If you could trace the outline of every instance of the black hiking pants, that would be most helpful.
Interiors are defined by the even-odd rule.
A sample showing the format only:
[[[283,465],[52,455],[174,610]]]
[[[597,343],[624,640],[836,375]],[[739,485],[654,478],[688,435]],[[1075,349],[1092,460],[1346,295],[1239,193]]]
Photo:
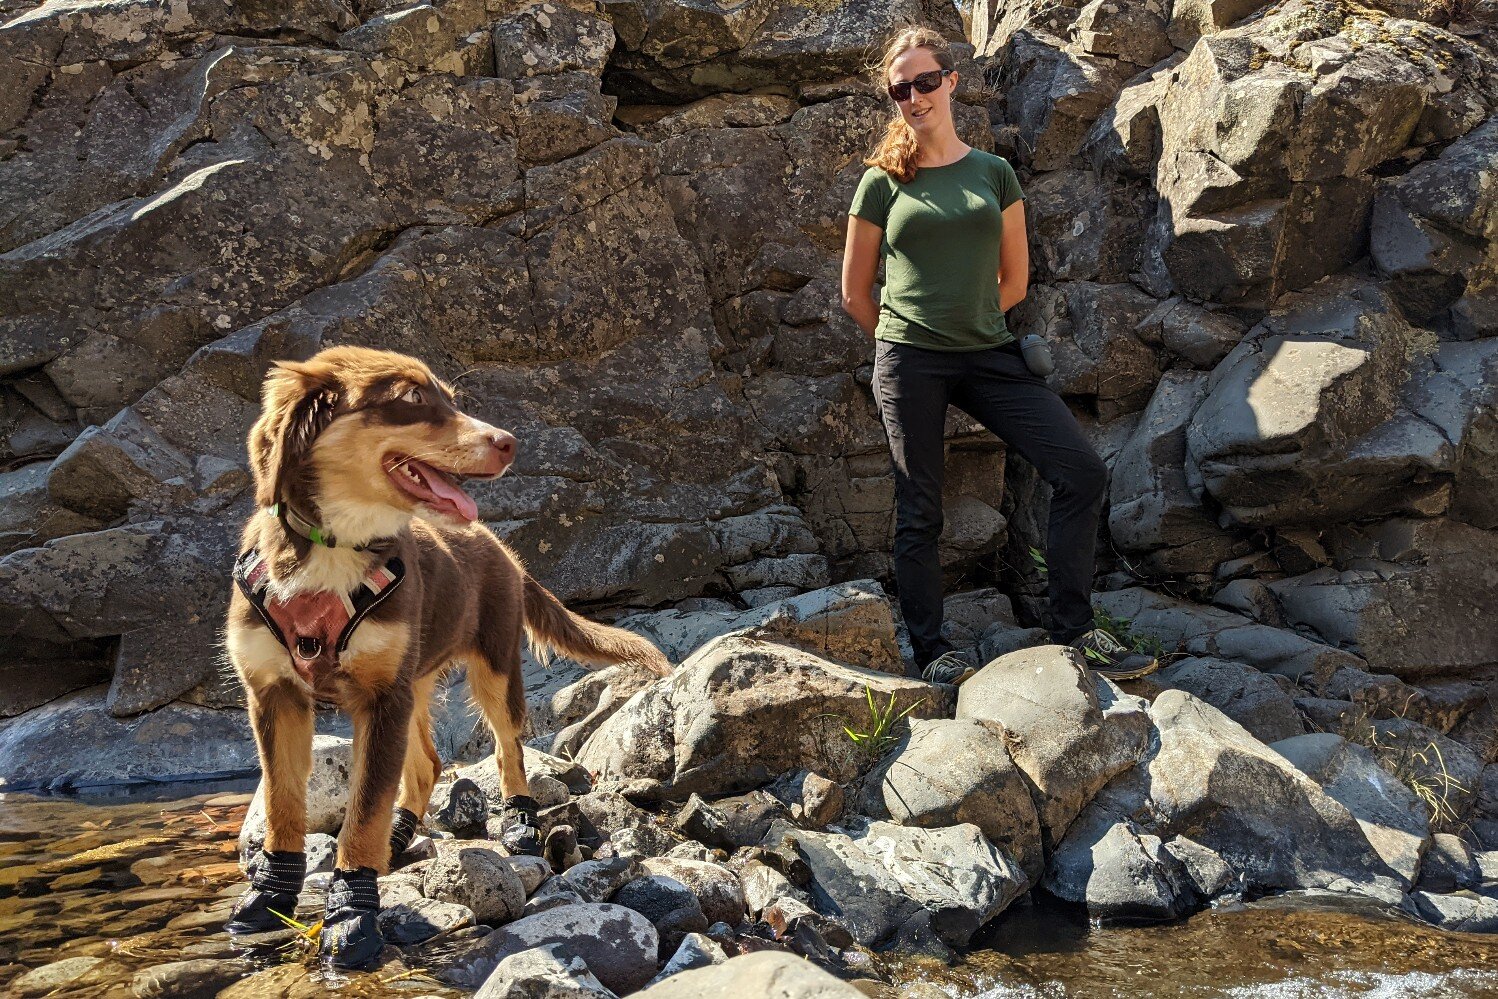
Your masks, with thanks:
[[[1026,366],[1017,344],[969,352],[937,351],[876,340],[874,393],[889,439],[894,466],[897,513],[893,560],[899,599],[919,668],[952,648],[941,635],[943,619],[942,574],[937,546],[943,523],[944,426],[948,404],[959,407],[1033,465],[1053,489],[1047,537],[1048,599],[1052,640],[1064,645],[1092,627],[1091,591],[1099,517],[1109,473],[1062,399]]]

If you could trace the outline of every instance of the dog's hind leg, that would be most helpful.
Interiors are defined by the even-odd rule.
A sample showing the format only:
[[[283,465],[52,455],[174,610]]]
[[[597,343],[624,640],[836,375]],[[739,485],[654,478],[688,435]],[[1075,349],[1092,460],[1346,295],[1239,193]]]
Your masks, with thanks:
[[[231,933],[253,933],[283,928],[281,916],[292,916],[305,876],[305,851],[306,792],[312,765],[313,711],[310,699],[287,682],[276,682],[258,689],[246,683],[248,710],[260,757],[267,832],[263,848],[252,863],[250,889],[241,897],[227,926]]]
[[[430,699],[439,675],[435,672],[413,683],[413,707],[408,728],[405,756],[395,810],[391,838],[392,861],[409,846],[416,828],[424,817],[432,791],[441,770],[441,761],[432,738],[430,710]]]
[[[539,854],[541,846],[537,802],[531,797],[525,770],[521,738],[526,716],[526,706],[520,660],[520,628],[511,626],[495,629],[500,633],[486,636],[477,655],[470,655],[468,675],[470,687],[494,734],[496,761],[509,825],[502,837],[502,843],[513,853]]]

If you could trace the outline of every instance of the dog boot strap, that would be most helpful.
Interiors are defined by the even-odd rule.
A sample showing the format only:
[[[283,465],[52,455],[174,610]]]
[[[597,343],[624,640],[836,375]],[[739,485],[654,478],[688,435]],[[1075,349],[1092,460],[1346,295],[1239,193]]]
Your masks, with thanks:
[[[329,887],[320,944],[320,952],[330,957],[335,965],[346,968],[365,967],[376,959],[385,944],[378,923],[380,907],[377,874],[373,868],[363,867],[353,870],[335,869]]]
[[[306,874],[306,855],[302,852],[262,850],[251,864],[250,887],[236,905],[227,927],[231,933],[256,933],[282,929],[288,925],[281,917],[293,917]]]
[[[408,809],[397,807],[394,812],[391,839],[391,852],[392,860],[405,852],[414,838],[416,829],[419,823],[418,817]]]

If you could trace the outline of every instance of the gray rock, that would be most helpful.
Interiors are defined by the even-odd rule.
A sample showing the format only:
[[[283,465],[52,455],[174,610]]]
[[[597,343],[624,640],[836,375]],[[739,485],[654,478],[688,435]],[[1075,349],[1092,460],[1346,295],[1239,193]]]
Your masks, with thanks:
[[[976,827],[967,824],[932,830],[901,827],[889,823],[859,821],[842,831],[812,832],[777,826],[766,842],[785,842],[809,865],[813,879],[808,888],[818,911],[834,916],[865,946],[879,948],[892,944],[911,921],[926,925],[947,944],[961,947],[984,925],[1030,887],[1017,863],[988,842]]]
[[[578,762],[604,777],[646,777],[662,782],[667,798],[680,801],[691,795],[747,790],[781,774],[808,768],[836,779],[847,779],[874,761],[861,759],[854,745],[842,733],[843,725],[868,723],[868,690],[882,707],[892,696],[896,713],[913,706],[915,717],[930,716],[941,710],[931,688],[917,681],[879,672],[840,665],[796,649],[728,635],[703,648],[673,673],[639,694],[595,732],[578,755]]]
[[[95,687],[73,693],[0,723],[0,789],[10,791],[51,787],[57,790],[219,775],[224,777],[252,775],[258,768],[258,756],[243,712],[217,710],[177,704],[129,719],[117,719],[107,712],[105,687]]]
[[[1434,837],[1421,863],[1417,887],[1424,892],[1439,893],[1477,887],[1484,879],[1483,871],[1470,849],[1462,839],[1450,833],[1438,833]]]
[[[504,857],[494,850],[462,845],[440,844],[437,858],[429,862],[423,874],[422,891],[426,897],[469,908],[477,922],[492,925],[505,923],[520,916],[526,900],[525,886],[520,876]]]
[[[474,911],[466,906],[436,899],[415,897],[394,904],[382,893],[379,927],[387,943],[402,947],[418,944],[460,928],[474,926],[477,922]]]
[[[1133,634],[1157,639],[1168,649],[1178,649],[1195,656],[1240,662],[1260,670],[1294,678],[1306,676],[1323,682],[1341,667],[1361,668],[1365,663],[1356,655],[1306,638],[1290,631],[1259,624],[1248,618],[1219,608],[1202,606],[1135,587],[1098,595],[1096,603],[1112,617],[1126,621]]]
[[[1421,917],[1447,930],[1472,933],[1489,933],[1498,932],[1498,896],[1469,891],[1452,894],[1436,894],[1424,891],[1416,891],[1409,895]]]
[[[798,999],[857,999],[864,994],[851,985],[833,977],[801,957],[786,953],[762,952],[732,958],[722,964],[683,972],[638,994],[649,999],[776,999],[783,996],[794,996]]]
[[[758,918],[764,910],[781,898],[792,898],[809,905],[810,897],[793,885],[782,873],[759,861],[750,861],[737,868],[748,914],[753,918]]]
[[[1187,429],[1194,413],[1207,396],[1208,374],[1189,371],[1172,371],[1164,373],[1134,433],[1114,461],[1110,481],[1109,530],[1116,542],[1126,551],[1146,556],[1145,567],[1161,573],[1205,571],[1242,550],[1242,544],[1222,530],[1201,504],[1199,492],[1193,492],[1185,471]]]
[[[590,902],[607,902],[620,887],[639,876],[642,869],[637,859],[633,857],[617,857],[611,859],[585,861],[574,866],[561,875],[561,880]]]
[[[153,966],[137,972],[131,980],[131,990],[136,999],[154,999],[166,996],[193,999],[213,996],[230,983],[242,977],[242,970],[233,963],[211,959],[195,959]]]
[[[1195,885],[1184,866],[1157,836],[1140,832],[1127,821],[1116,821],[1104,810],[1089,811],[1073,826],[1061,848],[1056,851],[1047,870],[1044,885],[1048,892],[1066,901],[1085,905],[1090,918],[1102,920],[1172,920],[1192,910],[1196,902]]]
[[[876,580],[855,580],[769,603],[741,613],[717,611],[668,611],[625,618],[619,624],[648,636],[675,662],[682,662],[714,638],[733,633],[799,647],[835,662],[898,674],[905,672],[896,636],[894,612],[890,600]]]
[[[133,503],[144,501],[158,507],[184,502],[192,497],[193,464],[130,409],[123,409],[103,427],[88,427],[53,463],[47,474],[47,492],[54,502],[100,521],[111,522],[125,516]]]
[[[39,966],[24,973],[10,983],[10,987],[16,996],[30,999],[54,993],[59,989],[84,976],[104,960],[99,957],[82,956],[64,959]]]
[[[1164,844],[1164,848],[1181,866],[1199,898],[1203,900],[1215,898],[1233,885],[1235,876],[1233,870],[1215,852],[1184,836],[1177,836]]]
[[[574,793],[585,793],[591,788],[587,772],[577,764],[526,746],[523,750],[527,779],[543,776],[552,777],[561,781]],[[475,782],[492,803],[499,803],[504,798],[495,757],[490,755],[478,762],[458,769],[455,776]]]
[[[652,981],[648,983],[647,988],[656,985],[681,972],[726,963],[728,957],[722,946],[708,936],[698,933],[690,933],[685,936],[671,957]]]
[[[1093,835],[1117,821],[1129,821],[1141,832],[1167,841],[1182,833],[1223,858],[1248,891],[1266,892],[1289,889],[1327,887],[1341,880],[1359,884],[1394,884],[1394,874],[1372,848],[1354,815],[1295,767],[1214,708],[1184,692],[1172,690],[1159,695],[1149,710],[1158,732],[1158,748],[1101,792],[1077,821]],[[1064,840],[1057,849],[1051,865],[1085,868],[1091,843],[1086,835]]]
[[[1329,567],[1269,584],[1291,622],[1309,626],[1329,641],[1363,652],[1370,669],[1406,678],[1457,674],[1498,658],[1498,640],[1471,615],[1493,598],[1494,589],[1483,573],[1498,554],[1494,533],[1451,521],[1395,519],[1378,524],[1356,543],[1357,565],[1341,571]]]
[[[562,878],[554,877],[543,883],[527,901],[523,911],[523,916],[530,916],[557,907],[591,900]]]
[[[112,679],[107,701],[109,712],[117,717],[127,717],[160,707],[217,675],[222,667],[215,652],[220,641],[221,623],[215,620],[137,629],[122,635],[115,655]],[[238,677],[232,681],[238,686]]]
[[[1143,695],[1156,695],[1167,688],[1184,690],[1217,708],[1263,742],[1270,743],[1302,734],[1304,730],[1292,697],[1270,676],[1250,667],[1220,659],[1193,657],[1173,662],[1131,689]]]
[[[1016,860],[1029,879],[1038,881],[1044,864],[1039,821],[1025,776],[1010,758],[1005,729],[999,723],[972,719],[911,721],[909,732],[866,780],[864,814],[877,818],[889,818],[902,825],[936,828],[967,823],[976,825],[991,843]]]
[[[479,989],[474,999],[614,999],[615,993],[601,984],[582,958],[568,953],[564,946],[552,944],[515,953],[501,960]]]
[[[769,791],[789,807],[792,819],[803,825],[811,827],[822,827],[836,821],[843,813],[846,803],[846,798],[841,785],[809,771],[798,771],[777,781],[769,787]]]
[[[1085,670],[1079,654],[1060,646],[1046,646],[1009,654],[988,664],[959,689],[957,719],[996,722],[1007,733],[1008,753],[1030,784],[1044,842],[1054,846],[1094,794],[1115,776],[1137,763],[1149,743],[1149,720],[1142,700],[1121,693],[1109,682]],[[1017,840],[1027,861],[1034,855],[1022,832]],[[1017,828],[1024,829],[1026,820],[1022,814]]]
[[[1381,768],[1376,757],[1367,749],[1328,732],[1297,736],[1273,744],[1269,747],[1297,767],[1354,815],[1371,845],[1406,888],[1412,887],[1431,840],[1428,810],[1412,790]]]
[[[612,895],[612,902],[632,909],[649,919],[660,936],[661,956],[663,960],[673,953],[687,934],[705,931],[709,924],[697,896],[681,882],[663,875],[648,875],[628,882]]]
[[[722,922],[737,926],[745,912],[745,899],[737,874],[727,868],[712,862],[680,858],[656,857],[643,860],[640,867],[648,874],[667,877],[684,885],[694,893],[699,900],[709,924]]]
[[[557,945],[567,957],[581,959],[602,984],[620,995],[637,990],[656,975],[658,935],[649,920],[627,907],[610,904],[581,903],[554,908],[516,921],[498,929],[467,947],[450,965],[437,972],[441,980],[467,988],[478,988],[504,959],[534,948]]]
[[[489,815],[490,800],[483,790],[471,779],[460,777],[450,784],[438,785],[434,790],[426,821],[429,826],[462,837],[471,837],[483,831]]]
[[[694,794],[677,814],[675,820],[682,831],[696,841],[728,850],[759,843],[774,821],[789,815],[787,807],[766,791],[754,791],[744,795],[716,800],[710,804]]]

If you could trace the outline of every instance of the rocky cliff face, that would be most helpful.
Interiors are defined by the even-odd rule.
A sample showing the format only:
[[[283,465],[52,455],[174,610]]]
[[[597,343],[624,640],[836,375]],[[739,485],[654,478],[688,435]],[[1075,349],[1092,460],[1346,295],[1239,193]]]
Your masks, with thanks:
[[[0,661],[0,717],[56,709],[137,740],[128,718],[160,709],[193,718],[236,703],[215,651],[236,529],[250,509],[243,445],[267,363],[347,342],[417,353],[462,388],[465,406],[522,438],[517,472],[479,491],[480,511],[559,595],[601,613],[724,596],[744,606],[887,570],[893,496],[883,435],[870,400],[868,343],[836,304],[844,210],[889,106],[858,74],[896,23],[923,19],[964,43],[958,117],[966,141],[1012,159],[1028,192],[1034,284],[1011,324],[1050,335],[1059,363],[1054,384],[1083,415],[1113,469],[1103,587],[1163,586],[1168,599],[1129,589],[1120,603],[1182,649],[1255,665],[1330,661],[1411,679],[1483,675],[1498,659],[1498,633],[1484,619],[1498,603],[1498,122],[1498,13],[1491,3],[1176,0],[1099,0],[1082,7],[905,0],[890,3],[305,0],[282,5],[191,0],[54,0],[41,6],[0,2]],[[955,580],[998,576],[1033,625],[1044,488],[992,438],[953,418],[944,559]],[[1319,687],[1299,693],[1351,704]]]

